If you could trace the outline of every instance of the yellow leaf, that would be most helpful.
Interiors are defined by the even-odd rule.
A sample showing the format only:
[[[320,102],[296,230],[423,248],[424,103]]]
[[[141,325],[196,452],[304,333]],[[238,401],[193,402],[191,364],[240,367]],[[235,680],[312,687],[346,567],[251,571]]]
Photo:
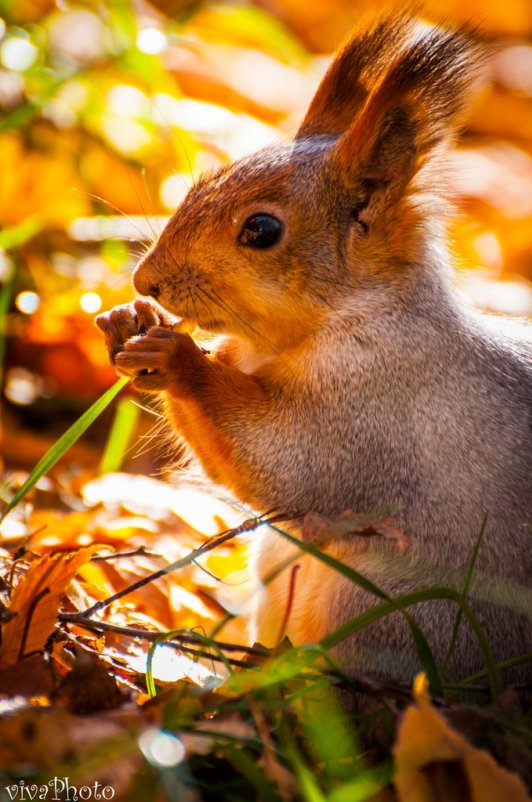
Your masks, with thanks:
[[[532,802],[520,777],[499,766],[489,753],[474,747],[459,734],[452,729],[442,715],[431,706],[425,677],[421,674],[414,682],[414,704],[406,710],[398,731],[397,741],[394,748],[395,764],[395,785],[399,802],[431,802],[435,799],[458,798],[454,795],[441,794],[443,789],[459,786],[467,796],[459,796],[466,802],[500,802],[505,799],[514,802]]]
[[[25,655],[42,649],[53,630],[59,608],[61,596],[82,565],[87,562],[100,546],[91,546],[69,554],[57,553],[41,558],[32,563],[28,571],[14,590],[9,610],[18,614],[2,628],[3,640],[0,655],[0,668],[16,664]]]

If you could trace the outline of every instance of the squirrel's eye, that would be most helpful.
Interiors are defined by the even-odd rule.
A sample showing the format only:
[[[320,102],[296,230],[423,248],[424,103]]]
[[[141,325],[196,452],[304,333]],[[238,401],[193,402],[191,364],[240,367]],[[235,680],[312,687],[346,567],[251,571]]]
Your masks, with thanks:
[[[269,214],[263,213],[259,213],[251,216],[246,220],[240,233],[239,238],[240,244],[259,249],[266,249],[271,247],[279,241],[283,231],[283,224],[275,217]]]

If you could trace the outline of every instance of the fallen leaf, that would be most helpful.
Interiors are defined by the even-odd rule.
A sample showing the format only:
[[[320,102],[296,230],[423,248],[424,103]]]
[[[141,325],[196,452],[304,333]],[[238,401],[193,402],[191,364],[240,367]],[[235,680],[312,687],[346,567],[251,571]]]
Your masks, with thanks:
[[[32,564],[13,592],[9,610],[18,614],[2,628],[3,640],[0,655],[0,668],[16,664],[27,654],[42,650],[53,630],[59,608],[61,596],[82,565],[98,550],[99,546],[91,546],[68,554],[58,553],[37,559]]]
[[[453,730],[441,714],[430,704],[427,681],[425,675],[419,675],[414,682],[415,703],[407,709],[400,725],[394,750],[395,764],[395,784],[399,802],[429,802],[459,799],[464,802],[532,802],[520,777],[499,766],[489,753],[474,747],[464,738]]]
[[[35,654],[17,663],[0,671],[0,694],[12,697],[19,696],[19,697],[50,696],[54,687],[54,676],[50,664],[44,660],[41,654]]]
[[[114,709],[120,706],[126,701],[127,697],[118,687],[115,677],[110,674],[97,658],[82,650],[78,650],[73,668],[66,676],[53,696],[53,701],[73,713],[83,715],[94,712]]]

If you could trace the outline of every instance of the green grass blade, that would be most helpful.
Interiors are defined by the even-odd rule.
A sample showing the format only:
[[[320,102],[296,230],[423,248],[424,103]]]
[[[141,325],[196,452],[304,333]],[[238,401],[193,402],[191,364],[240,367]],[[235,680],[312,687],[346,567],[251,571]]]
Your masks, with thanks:
[[[124,398],[118,402],[116,412],[101,461],[99,470],[102,474],[119,471],[121,468],[130,443],[139,419],[140,411],[139,407],[128,398]]]
[[[318,645],[323,648],[330,649],[346,638],[365,627],[400,608],[409,606],[422,602],[437,600],[450,600],[459,605],[475,636],[484,660],[486,674],[489,680],[490,688],[493,697],[497,696],[502,689],[502,682],[499,671],[492,654],[484,632],[467,602],[459,592],[450,587],[434,587],[416,591],[398,596],[391,600],[370,609],[343,625],[333,632],[323,638]]]
[[[293,770],[298,782],[298,789],[302,799],[306,802],[328,802],[318,783],[314,773],[308,767],[297,750],[294,745],[285,748],[286,756],[290,762]]]
[[[478,555],[487,525],[490,511],[486,511],[473,550],[465,581],[462,593],[463,598],[467,600]],[[456,644],[459,629],[462,617],[462,608],[459,607],[453,628],[450,642],[440,670],[445,673]]]
[[[268,780],[262,769],[249,756],[240,746],[237,748],[231,745],[225,745],[221,747],[217,744],[217,751],[223,754],[256,791],[260,800],[266,802],[279,802],[280,798]],[[256,798],[250,789],[250,798]]]
[[[498,670],[504,670],[526,664],[532,662],[532,653],[525,653],[516,657],[507,659],[496,664]],[[459,685],[466,686],[486,677],[488,672],[485,669],[469,676],[462,681]]]
[[[394,599],[369,579],[350,567],[323,552],[311,544],[300,540],[270,523],[269,527],[303,551],[309,553],[373,595],[385,600],[390,609],[398,611],[404,616],[409,626],[420,659],[428,679],[431,691],[435,696],[443,696],[443,688],[438,668],[428,642],[414,618]]]
[[[58,461],[89,427],[103,411],[120,391],[130,380],[126,377],[122,377],[110,388],[87,410],[79,418],[57,441],[48,451],[31,472],[27,479],[16,493],[2,514],[0,521],[6,517],[37,483]]]
[[[0,231],[0,248],[4,250],[19,247],[25,243],[41,230],[43,224],[39,216],[35,215],[26,219],[18,224]]]
[[[12,266],[4,283],[0,291],[0,389],[3,385],[4,369],[4,363],[6,350],[7,322],[7,316],[14,290],[16,275],[16,267]]]
[[[157,638],[150,646],[147,656],[147,662],[145,676],[147,691],[151,699],[156,697],[157,691],[153,671],[153,663],[156,649],[160,645],[160,641]]]
[[[378,794],[391,783],[392,775],[391,766],[385,764],[375,769],[367,770],[360,773],[355,777],[344,784],[334,789],[328,796],[328,802],[363,802],[376,799]]]

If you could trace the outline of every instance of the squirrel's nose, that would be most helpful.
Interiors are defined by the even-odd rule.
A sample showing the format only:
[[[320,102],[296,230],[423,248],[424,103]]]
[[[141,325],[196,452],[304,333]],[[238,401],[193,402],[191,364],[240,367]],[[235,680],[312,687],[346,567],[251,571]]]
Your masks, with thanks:
[[[145,264],[145,259],[138,264],[133,273],[133,284],[138,293],[145,296],[150,296],[156,299],[160,293],[160,289],[157,283],[150,276]]]

